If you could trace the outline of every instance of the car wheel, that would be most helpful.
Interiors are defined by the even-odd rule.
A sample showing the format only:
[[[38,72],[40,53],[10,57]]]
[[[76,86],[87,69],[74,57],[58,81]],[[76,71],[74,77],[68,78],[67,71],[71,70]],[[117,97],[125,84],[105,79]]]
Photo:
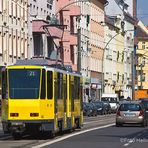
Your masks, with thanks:
[[[144,120],[141,125],[143,127],[147,126],[147,122],[148,121]]]
[[[118,127],[122,126],[122,124],[117,122],[116,123],[116,127]]]

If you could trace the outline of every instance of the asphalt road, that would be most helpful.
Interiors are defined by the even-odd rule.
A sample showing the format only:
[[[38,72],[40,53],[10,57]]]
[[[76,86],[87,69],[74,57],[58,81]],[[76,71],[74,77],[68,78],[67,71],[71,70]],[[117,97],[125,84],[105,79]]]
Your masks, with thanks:
[[[134,126],[118,127],[113,126],[105,128],[95,130],[78,135],[68,138],[58,142],[55,139],[55,143],[46,143],[45,142],[44,147],[47,148],[123,148],[127,147],[134,148],[147,148],[148,146],[148,128],[144,128],[137,126],[132,127]],[[48,145],[46,146],[45,146],[46,144]]]
[[[42,136],[43,135],[38,136],[38,135],[34,137],[30,136],[27,135],[23,137],[19,140],[14,140],[12,136],[10,135],[5,135],[3,134],[1,124],[0,125],[0,148],[2,147],[3,148],[29,148],[33,146],[37,147],[35,146],[42,144],[43,144],[47,142],[53,142],[53,141],[61,138],[65,136],[68,136],[73,134],[78,133],[82,131],[97,127],[99,127],[103,125],[109,124],[113,124],[115,121],[115,115],[102,115],[104,116],[90,117],[84,117],[84,125],[82,129],[81,130],[77,130],[74,132],[70,133],[66,133],[63,135],[57,135],[54,139],[48,138],[50,137]]]
[[[48,148],[120,148],[124,147],[137,148],[147,148],[148,146],[148,127],[144,128],[139,126],[133,126],[115,127],[114,122],[115,124],[115,115],[109,115],[105,116],[101,116],[85,118],[84,121],[84,127],[80,130],[71,133],[67,133],[63,135],[57,135],[55,138],[51,139],[48,137],[44,137],[40,136],[34,137],[26,136],[24,137],[20,140],[15,140],[9,135],[4,136],[1,130],[0,131],[0,148],[31,148],[29,147],[35,148],[39,148],[43,147]]]

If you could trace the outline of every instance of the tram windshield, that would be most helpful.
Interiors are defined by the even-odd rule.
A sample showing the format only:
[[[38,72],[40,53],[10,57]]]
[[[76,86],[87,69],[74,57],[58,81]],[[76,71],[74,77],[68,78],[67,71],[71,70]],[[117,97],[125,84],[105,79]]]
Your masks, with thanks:
[[[9,72],[9,95],[11,99],[38,99],[39,97],[40,80],[40,76],[41,70],[39,69],[10,69]]]

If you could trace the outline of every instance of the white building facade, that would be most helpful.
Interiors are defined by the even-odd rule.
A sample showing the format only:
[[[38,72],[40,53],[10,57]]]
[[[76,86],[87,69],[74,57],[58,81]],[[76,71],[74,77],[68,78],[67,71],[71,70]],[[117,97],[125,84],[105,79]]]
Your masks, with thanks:
[[[28,53],[27,49],[28,45],[28,31],[27,24],[28,20],[27,16],[28,16],[27,12],[28,8],[28,0],[21,1],[7,0],[1,0],[0,3],[0,64],[1,66],[10,65],[15,63],[17,59],[23,59],[28,57]]]
[[[132,53],[134,49],[134,18],[133,20],[134,12],[134,4],[135,4],[133,0],[129,1],[119,0],[108,0],[109,4],[106,8],[106,14],[111,16],[114,17],[120,18],[120,21],[116,23],[116,25],[120,30],[121,33],[124,32],[124,34],[120,34],[116,36],[116,40],[120,40],[117,42],[116,43],[117,52],[117,57],[119,57],[117,61],[116,67],[117,75],[116,86],[117,90],[115,90],[115,94],[117,92],[120,94],[118,95],[125,98],[130,97],[132,97],[132,57]],[[122,39],[123,37],[123,41]]]

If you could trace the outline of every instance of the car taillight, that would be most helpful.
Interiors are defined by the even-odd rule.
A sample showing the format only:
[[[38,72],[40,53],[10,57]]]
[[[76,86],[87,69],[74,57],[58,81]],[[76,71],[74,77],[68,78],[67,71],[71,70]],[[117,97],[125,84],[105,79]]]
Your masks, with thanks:
[[[142,110],[140,110],[139,116],[144,116],[144,111]]]
[[[117,111],[116,115],[119,116],[121,116],[120,111]]]

